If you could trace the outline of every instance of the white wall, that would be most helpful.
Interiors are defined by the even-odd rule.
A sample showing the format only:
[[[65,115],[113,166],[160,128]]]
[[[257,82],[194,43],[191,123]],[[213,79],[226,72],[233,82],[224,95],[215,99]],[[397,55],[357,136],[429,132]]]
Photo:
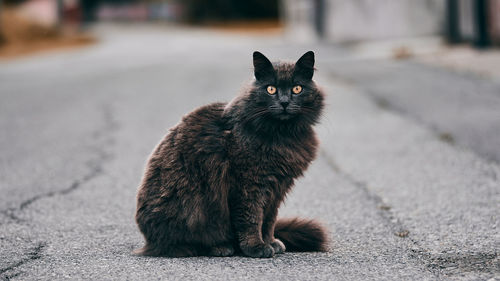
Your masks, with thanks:
[[[297,42],[309,42],[317,39],[317,36],[314,24],[314,0],[282,0],[280,10],[281,12],[281,16],[285,23],[285,29],[287,37],[291,40]]]
[[[420,36],[438,35],[443,34],[446,25],[445,18],[445,0],[325,0],[325,39],[330,41],[341,42],[411,37]],[[312,12],[314,17],[314,0],[283,0],[286,24],[289,30],[314,30],[311,14]]]
[[[445,0],[348,0],[326,0],[325,35],[330,40],[339,42],[346,41],[356,41],[363,40],[421,36],[442,34],[445,27]]]

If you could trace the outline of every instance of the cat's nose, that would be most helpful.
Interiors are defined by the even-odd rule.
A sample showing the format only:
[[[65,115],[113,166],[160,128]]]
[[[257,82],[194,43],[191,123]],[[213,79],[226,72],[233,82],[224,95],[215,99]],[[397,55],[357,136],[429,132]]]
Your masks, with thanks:
[[[280,102],[280,103],[285,110],[286,108],[289,104],[289,102],[287,101],[284,101]]]

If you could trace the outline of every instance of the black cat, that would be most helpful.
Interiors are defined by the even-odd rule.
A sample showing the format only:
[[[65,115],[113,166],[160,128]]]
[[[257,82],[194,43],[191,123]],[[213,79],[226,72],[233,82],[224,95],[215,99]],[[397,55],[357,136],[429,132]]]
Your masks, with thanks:
[[[260,52],[254,52],[253,57],[255,79],[250,87],[228,104],[216,103],[201,107],[185,116],[156,147],[149,160],[138,194],[136,220],[147,244],[135,252],[144,255],[179,257],[202,255],[227,256],[240,252],[247,256],[267,258],[285,251],[327,251],[327,236],[325,230],[315,221],[296,219],[276,220],[278,208],[297,177],[301,176],[315,157],[318,146],[318,142],[312,127],[319,119],[323,106],[324,96],[312,79],[314,71],[314,52],[308,51],[295,63],[278,62],[273,64]]]

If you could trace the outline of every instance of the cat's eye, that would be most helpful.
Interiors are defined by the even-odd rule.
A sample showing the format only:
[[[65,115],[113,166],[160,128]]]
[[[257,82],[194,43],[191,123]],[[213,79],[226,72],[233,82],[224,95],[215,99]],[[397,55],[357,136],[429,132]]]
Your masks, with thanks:
[[[299,85],[297,85],[293,87],[292,90],[294,94],[300,94],[302,91],[302,87]]]
[[[271,95],[274,95],[276,92],[276,87],[272,86],[268,86],[267,88],[267,92]]]

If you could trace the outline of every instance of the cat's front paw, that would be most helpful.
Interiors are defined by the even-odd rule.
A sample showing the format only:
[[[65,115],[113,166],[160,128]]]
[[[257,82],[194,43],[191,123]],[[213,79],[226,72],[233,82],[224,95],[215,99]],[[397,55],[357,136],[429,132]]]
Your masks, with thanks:
[[[242,252],[246,255],[250,257],[259,258],[269,258],[274,256],[274,250],[272,246],[267,244],[262,243],[264,244],[260,244],[252,246],[248,246],[240,245]]]
[[[278,239],[274,239],[274,241],[270,243],[271,246],[274,250],[275,254],[281,254],[285,252],[286,248],[282,241],[281,241]]]

